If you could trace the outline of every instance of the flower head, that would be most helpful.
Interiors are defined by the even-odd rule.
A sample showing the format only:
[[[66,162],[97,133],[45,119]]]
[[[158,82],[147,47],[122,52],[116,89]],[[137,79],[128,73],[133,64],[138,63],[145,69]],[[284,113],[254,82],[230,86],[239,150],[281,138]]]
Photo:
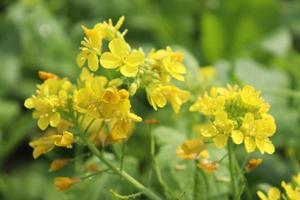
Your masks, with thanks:
[[[230,136],[235,144],[240,144],[244,143],[247,152],[252,152],[257,148],[262,154],[266,152],[266,153],[270,154],[274,153],[275,149],[270,139],[274,134],[276,130],[275,120],[271,115],[266,112],[269,110],[269,105],[260,97],[260,93],[250,86],[246,86],[241,89],[230,86],[227,88],[212,88],[209,94],[207,93],[202,97],[201,97],[190,107],[190,111],[197,111],[210,118],[211,119],[207,125],[202,128],[202,135],[209,138],[212,138],[217,147],[221,147],[225,146]]]

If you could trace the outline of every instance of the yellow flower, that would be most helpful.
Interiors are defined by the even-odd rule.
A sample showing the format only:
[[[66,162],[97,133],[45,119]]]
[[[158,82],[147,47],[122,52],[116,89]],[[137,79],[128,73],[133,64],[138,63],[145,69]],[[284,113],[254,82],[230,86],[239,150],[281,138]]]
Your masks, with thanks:
[[[97,29],[89,29],[84,26],[82,26],[82,28],[85,34],[84,40],[81,43],[82,47],[80,47],[80,52],[77,57],[77,63],[79,67],[82,67],[86,61],[87,59],[89,69],[96,72],[99,66],[99,57],[101,53],[102,39],[101,31],[100,33]]]
[[[112,21],[110,18],[108,22],[98,23],[93,27],[100,32],[104,39],[111,41],[113,39],[118,36],[123,36],[126,32],[126,31],[122,34],[117,31],[121,28],[121,27],[125,20],[125,18],[124,16],[120,17],[116,25],[113,25]]]
[[[56,127],[61,122],[62,118],[60,112],[66,110],[68,101],[68,95],[72,92],[73,88],[72,84],[66,79],[47,79],[42,85],[38,85],[37,95],[33,95],[33,96],[25,100],[24,106],[29,109],[35,109],[33,113],[33,118],[38,118],[38,125],[40,129],[45,130],[49,126]]]
[[[54,140],[54,144],[57,146],[61,147],[72,148],[72,145],[74,141],[74,137],[72,133],[68,131],[64,131],[62,135],[59,136],[61,137],[57,137],[53,136]]]
[[[70,163],[70,159],[55,159],[55,160],[51,162],[50,166],[49,171],[50,172],[56,171],[62,168],[68,164]]]
[[[164,107],[167,103],[167,100],[162,92],[163,90],[163,86],[161,85],[157,85],[152,87],[146,88],[146,89],[148,100],[150,104],[154,109],[155,110],[157,110],[158,106],[160,108]]]
[[[202,141],[199,139],[194,139],[190,140],[186,140],[181,146],[181,148],[185,153],[189,154],[194,153],[198,153],[204,149],[204,145]]]
[[[275,148],[270,139],[270,137],[274,135],[276,128],[275,121],[273,117],[266,112],[269,110],[269,105],[260,97],[260,93],[250,86],[246,86],[240,89],[236,86],[229,86],[226,88],[211,88],[210,93],[205,93],[203,97],[201,97],[190,107],[190,111],[197,111],[211,118],[205,128],[201,128],[202,135],[206,137],[211,137],[216,145],[216,146],[221,147],[225,145],[229,136],[231,136],[231,138],[235,144],[240,144],[244,143],[247,153],[253,152],[257,148],[262,153],[274,154]]]
[[[281,184],[284,189],[287,196],[290,200],[299,200],[300,198],[300,185],[297,185],[297,186],[293,188],[293,186],[289,183],[287,183],[283,181],[282,182]]]
[[[135,77],[138,72],[139,66],[143,64],[144,62],[145,57],[143,52],[141,51],[131,50],[129,44],[126,43],[124,39],[119,38],[115,38],[108,45],[110,52],[106,52],[101,55],[100,62],[103,67],[110,69],[120,68],[120,71],[124,76],[129,77]]]
[[[225,112],[220,112],[218,113],[217,113],[215,118],[214,125],[215,126],[217,130],[217,134],[213,137],[213,141],[218,148],[221,148],[225,146],[227,142],[229,136],[233,130],[234,129],[234,125],[232,120],[228,119],[227,113]]]
[[[177,149],[176,154],[177,157],[180,158],[187,160],[206,159],[209,157],[209,153],[204,149],[204,145],[202,141],[198,138],[199,139],[193,139],[184,141],[181,146]]]
[[[202,113],[206,115],[214,115],[219,112],[223,110],[225,105],[225,99],[227,99],[223,96],[217,96],[216,91],[217,93],[216,88],[212,88],[210,91],[211,96],[210,97],[207,93],[204,95],[205,96],[200,98],[190,107],[190,111],[197,111]]]
[[[184,81],[184,74],[186,73],[186,69],[184,65],[182,63],[183,57],[182,53],[177,52],[173,52],[171,48],[167,46],[166,50],[162,49],[157,51],[152,51],[150,54],[150,59],[152,59],[157,62],[155,66],[156,66],[157,69],[158,67],[161,74],[164,74],[164,71],[174,78],[180,81]]]
[[[70,148],[72,148],[73,138],[73,134],[67,131],[64,131],[63,134],[54,134],[52,133],[49,135],[44,136],[40,138],[30,142],[29,145],[30,146],[33,148],[33,155],[34,159],[38,158],[41,155],[46,153],[50,151],[56,146]]]
[[[188,101],[189,97],[190,97],[190,93],[186,91],[180,89],[174,86],[169,85],[171,86],[166,86],[163,88],[163,92],[165,97],[167,101],[171,103],[173,110],[177,113],[179,112],[182,104]]]
[[[274,187],[272,187],[268,192],[268,193],[267,197],[263,192],[259,191],[258,190],[257,194],[261,200],[280,200],[281,194],[280,190]]]
[[[264,118],[260,120],[256,120],[254,119],[254,115],[250,113],[247,113],[244,118],[243,123],[240,129],[243,133],[245,138],[245,145],[247,152],[253,152],[255,149],[257,147],[261,153],[267,152],[269,154],[273,154],[275,150],[274,146],[268,137],[272,136],[273,135],[275,130],[274,128],[275,124],[273,118],[269,116],[271,115],[266,115],[267,118]],[[267,132],[268,130],[272,132]]]
[[[57,191],[63,191],[68,189],[73,185],[76,183],[77,183],[81,180],[79,178],[75,178],[63,177],[55,177],[54,181],[55,187]]]
[[[180,89],[175,86],[169,85],[155,85],[147,88],[146,89],[148,100],[150,104],[156,111],[158,107],[161,108],[163,107],[168,103],[166,102],[170,102],[172,107],[176,114],[177,113],[179,112],[182,104],[188,101],[189,97],[190,97],[190,93],[186,91]]]

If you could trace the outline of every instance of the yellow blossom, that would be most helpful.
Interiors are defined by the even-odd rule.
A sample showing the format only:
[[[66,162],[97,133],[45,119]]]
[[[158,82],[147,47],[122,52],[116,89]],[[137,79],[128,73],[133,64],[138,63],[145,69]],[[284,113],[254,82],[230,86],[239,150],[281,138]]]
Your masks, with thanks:
[[[268,192],[267,197],[263,192],[259,191],[258,190],[257,194],[261,200],[280,200],[281,193],[280,190],[274,187],[272,187]]]
[[[281,184],[284,189],[287,196],[290,200],[299,200],[300,198],[300,185],[298,185],[294,187],[293,187],[291,183],[287,183],[284,181],[283,180]]]
[[[260,92],[256,91],[252,86],[245,85],[241,90],[236,86],[229,86],[226,88],[211,88],[210,93],[205,93],[203,97],[201,97],[190,107],[190,111],[197,111],[205,115],[210,117],[209,123],[202,128],[201,132],[203,136],[211,138],[217,147],[223,147],[227,142],[229,136],[235,144],[240,144],[244,143],[247,152],[252,152],[257,148],[262,154],[265,153],[271,154],[275,152],[275,148],[270,139],[274,134],[276,130],[275,120],[271,115],[266,112],[269,110],[269,105],[264,101],[260,95]]]
[[[70,188],[71,186],[80,181],[81,180],[77,178],[61,177],[55,177],[54,181],[55,187],[57,191],[64,191]]]
[[[162,49],[157,51],[152,51],[150,54],[150,58],[157,62],[155,66],[158,68],[159,68],[160,73],[165,73],[162,71],[165,71],[171,76],[176,79],[180,81],[184,81],[184,74],[186,73],[186,69],[184,65],[182,63],[183,57],[182,53],[177,52],[173,52],[171,48],[167,46],[166,50]]]
[[[33,156],[35,159],[39,157],[41,155],[46,153],[50,151],[56,146],[70,148],[72,148],[73,138],[73,134],[67,131],[64,131],[63,134],[53,134],[53,133],[42,137],[40,138],[30,142],[29,145],[30,146],[33,148]]]
[[[66,79],[47,79],[43,84],[38,86],[37,94],[25,100],[24,106],[29,109],[34,109],[33,117],[38,119],[38,125],[40,129],[45,130],[49,126],[56,127],[62,120],[61,116],[60,111],[64,111],[67,107],[68,99],[68,94],[72,92],[73,88],[72,84]]]
[[[111,69],[120,68],[120,71],[124,76],[129,77],[135,77],[138,72],[139,67],[144,63],[144,61],[145,57],[143,52],[141,51],[131,50],[130,46],[126,43],[124,39],[118,38],[114,38],[108,45],[110,52],[106,52],[101,55],[100,61],[101,65],[105,68]]]
[[[108,22],[98,23],[93,27],[100,32],[104,39],[111,41],[113,39],[118,36],[122,36],[127,32],[125,32],[122,34],[117,31],[121,28],[121,27],[125,20],[125,17],[123,16],[121,17],[120,17],[116,24],[117,25],[113,25],[111,18],[110,20],[109,18]]]
[[[157,107],[161,108],[165,106],[169,101],[175,113],[178,113],[183,103],[187,102],[190,96],[190,93],[184,90],[182,90],[176,87],[177,86],[168,85],[162,86],[164,85],[155,85],[146,89],[147,92],[148,100],[151,106],[157,111]]]
[[[82,47],[80,48],[80,52],[77,57],[77,63],[79,67],[82,67],[85,63],[87,59],[88,62],[88,66],[90,70],[95,71],[98,69],[99,65],[99,57],[101,53],[102,39],[101,31],[100,33],[97,29],[89,29],[84,26],[82,26],[82,28],[85,34],[84,40],[81,43]]]

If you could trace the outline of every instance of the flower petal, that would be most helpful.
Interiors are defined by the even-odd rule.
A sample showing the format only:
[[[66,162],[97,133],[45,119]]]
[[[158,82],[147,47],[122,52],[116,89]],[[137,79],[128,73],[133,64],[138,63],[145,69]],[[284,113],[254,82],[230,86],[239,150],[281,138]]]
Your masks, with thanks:
[[[98,56],[94,53],[90,53],[88,56],[88,66],[90,70],[95,71],[98,69]]]
[[[116,56],[113,54],[109,52],[106,52],[102,54],[100,58],[100,62],[101,64],[104,68],[113,69],[117,67],[122,64],[121,58]]]
[[[145,58],[144,53],[139,51],[134,51],[136,52],[131,52],[126,59],[125,63],[132,66],[138,66],[142,64],[143,64]]]
[[[123,40],[125,39],[117,38],[115,39],[114,39],[108,44],[110,45],[108,45],[111,52],[113,54],[118,57],[124,58],[125,57],[129,54],[129,48],[128,44]]]
[[[129,77],[135,77],[138,71],[138,66],[124,65],[122,67],[121,65],[120,71],[124,76]]]

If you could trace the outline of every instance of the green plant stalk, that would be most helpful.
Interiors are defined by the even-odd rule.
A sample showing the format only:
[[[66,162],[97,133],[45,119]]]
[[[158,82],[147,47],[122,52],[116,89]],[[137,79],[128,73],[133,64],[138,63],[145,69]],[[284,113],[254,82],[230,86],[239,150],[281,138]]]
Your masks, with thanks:
[[[147,188],[142,184],[134,178],[128,174],[123,170],[121,171],[107,160],[105,158],[102,154],[97,148],[94,144],[89,141],[84,137],[82,137],[83,140],[91,152],[96,156],[110,169],[117,174],[123,178],[132,185],[149,198],[153,200],[162,200],[159,196],[154,193],[154,192]]]
[[[229,140],[227,145],[228,149],[228,159],[229,163],[230,179],[231,187],[233,198],[233,200],[238,200],[238,191],[235,174],[234,153],[233,147],[233,143],[230,141]]]

